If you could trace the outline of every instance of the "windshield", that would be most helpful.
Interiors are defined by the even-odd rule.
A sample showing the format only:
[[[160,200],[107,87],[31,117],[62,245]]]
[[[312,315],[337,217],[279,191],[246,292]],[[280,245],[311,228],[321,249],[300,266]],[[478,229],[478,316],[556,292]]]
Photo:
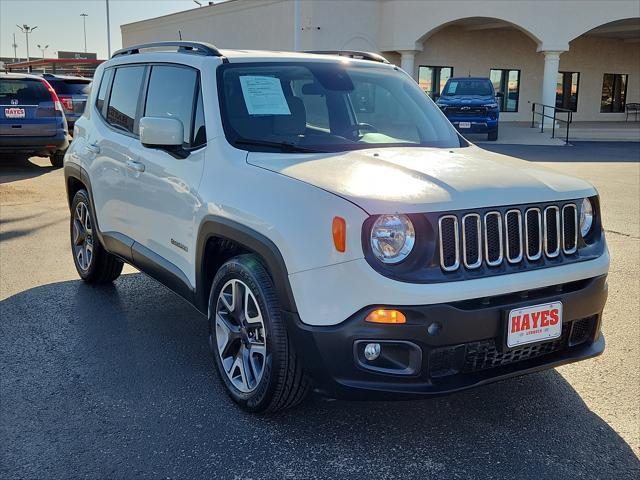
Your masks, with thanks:
[[[462,142],[456,132],[439,110],[410,77],[394,67],[346,62],[276,62],[270,63],[231,63],[219,67],[218,82],[223,125],[228,141],[239,148],[254,151],[310,152],[314,151],[327,152],[391,146],[425,146],[449,148],[460,147]]]
[[[450,79],[445,86],[442,95],[447,96],[470,95],[485,96],[494,95],[492,85],[489,79]]]

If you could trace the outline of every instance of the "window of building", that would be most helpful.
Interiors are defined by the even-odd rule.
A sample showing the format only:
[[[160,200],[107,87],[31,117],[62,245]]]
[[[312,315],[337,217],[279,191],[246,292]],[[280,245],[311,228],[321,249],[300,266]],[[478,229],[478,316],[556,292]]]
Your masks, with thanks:
[[[435,94],[441,94],[445,84],[446,84],[447,80],[453,76],[453,67],[439,66],[419,66],[419,84],[424,91],[433,99]]]
[[[497,98],[500,107],[500,111],[507,112],[518,112],[519,92],[520,70],[500,69],[490,69],[490,78],[496,92],[502,93],[502,97]]]
[[[141,86],[144,78],[145,68],[142,66],[118,67],[115,73],[107,110],[107,122],[117,128],[133,133]]]
[[[561,108],[568,109],[576,113],[577,110],[578,93],[579,83],[579,72],[559,72],[557,77],[556,98],[556,107]]]
[[[101,113],[103,112],[104,102],[106,98],[109,85],[113,76],[114,70],[112,69],[106,69],[103,74],[100,85],[96,99],[96,107]]]
[[[197,71],[189,67],[165,66],[153,66],[150,75],[144,116],[151,117],[165,117],[180,120],[184,128],[184,144],[190,147],[192,135],[192,126],[194,115],[194,100],[198,78]]]
[[[628,74],[613,74],[605,73],[603,79],[601,102],[601,113],[617,113],[624,112],[625,107]]]

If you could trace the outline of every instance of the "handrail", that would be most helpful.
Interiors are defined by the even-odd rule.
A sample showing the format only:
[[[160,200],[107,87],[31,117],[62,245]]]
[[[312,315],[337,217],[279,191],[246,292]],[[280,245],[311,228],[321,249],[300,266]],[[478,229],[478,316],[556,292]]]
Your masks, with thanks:
[[[178,52],[199,54],[207,56],[223,57],[222,53],[214,45],[203,42],[177,41],[162,41],[160,42],[155,42],[133,45],[123,48],[114,52],[111,58],[124,55],[139,54],[141,49],[156,49],[166,47],[177,47]]]
[[[535,123],[535,116],[538,115],[541,117],[540,127],[541,127],[540,133],[544,133],[544,119],[548,118],[553,120],[552,125],[552,138],[555,138],[555,129],[556,121],[558,121],[566,123],[565,144],[569,145],[569,135],[570,125],[572,122],[572,116],[573,112],[572,110],[554,106],[551,106],[536,102],[532,102],[532,115],[531,128],[533,128]],[[557,117],[557,113],[567,113],[567,118],[564,119]],[[553,115],[544,114],[546,109],[552,109]],[[542,106],[542,112],[536,110],[536,106]]]

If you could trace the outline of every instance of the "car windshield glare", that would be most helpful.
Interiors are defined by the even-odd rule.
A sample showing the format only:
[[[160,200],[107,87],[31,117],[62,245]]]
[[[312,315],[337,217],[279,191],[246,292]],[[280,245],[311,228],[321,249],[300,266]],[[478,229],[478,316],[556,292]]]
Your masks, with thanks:
[[[462,141],[455,130],[438,109],[411,78],[397,68],[361,62],[283,62],[226,64],[219,68],[218,79],[222,119],[226,137],[232,145],[245,150],[272,152],[331,152],[390,146],[416,146],[450,148],[460,147]]]
[[[467,95],[486,96],[493,95],[492,86],[490,80],[474,79],[452,79],[447,82],[442,94],[444,96],[458,96]]]

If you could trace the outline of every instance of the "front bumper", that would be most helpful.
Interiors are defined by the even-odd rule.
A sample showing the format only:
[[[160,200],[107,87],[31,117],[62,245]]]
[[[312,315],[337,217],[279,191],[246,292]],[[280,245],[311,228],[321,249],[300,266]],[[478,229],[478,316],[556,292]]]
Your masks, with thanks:
[[[402,310],[408,321],[402,325],[369,324],[363,320],[369,312],[383,305],[373,305],[361,310],[339,325],[323,327],[304,325],[296,314],[287,314],[289,332],[305,367],[324,391],[333,396],[344,398],[390,398],[444,394],[597,356],[604,351],[604,338],[600,332],[602,313],[607,296],[606,275],[538,289],[479,299],[420,306],[385,306]],[[549,342],[503,350],[505,312],[518,307],[545,303],[560,300],[563,304],[563,333],[561,338]],[[365,343],[380,343],[383,351],[388,350],[393,358],[381,367],[374,362],[368,363],[362,353]]]
[[[463,133],[487,133],[496,130],[498,127],[498,118],[478,117],[464,117],[450,116],[452,117],[447,117],[457,130]],[[470,124],[470,128],[460,128],[460,122],[465,122]]]

